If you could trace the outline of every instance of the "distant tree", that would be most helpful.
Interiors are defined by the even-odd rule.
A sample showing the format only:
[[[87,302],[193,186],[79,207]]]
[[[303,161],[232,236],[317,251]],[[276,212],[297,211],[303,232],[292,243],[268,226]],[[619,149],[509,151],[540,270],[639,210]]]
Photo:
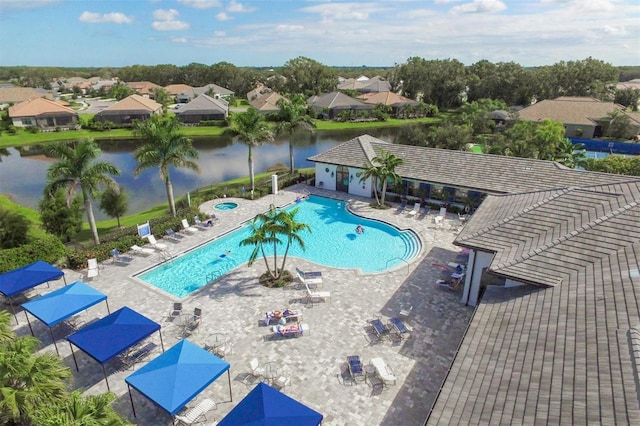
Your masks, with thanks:
[[[173,102],[173,99],[172,95],[163,88],[154,88],[152,92],[153,92],[154,97],[155,101],[162,105],[166,113],[166,108],[169,104]]]
[[[46,192],[39,204],[41,219],[43,228],[48,232],[59,237],[62,241],[69,242],[82,228],[82,202],[80,197],[74,197],[69,205],[65,190],[61,187],[52,195]]]
[[[552,65],[538,68],[534,72],[537,99],[551,99],[560,96],[592,96],[602,100],[607,95],[606,87],[617,81],[618,71],[610,64],[590,57],[579,61],[562,61]]]
[[[119,175],[120,171],[115,166],[103,161],[97,161],[101,154],[101,150],[91,138],[71,145],[63,142],[48,146],[48,153],[57,160],[50,166],[47,173],[47,184],[46,189],[49,194],[54,194],[57,189],[62,188],[67,189],[67,204],[70,205],[77,189],[81,194],[84,207],[95,244],[99,244],[99,239],[91,201],[101,186],[107,186],[116,185],[111,175]]]
[[[294,133],[298,131],[305,132],[313,132],[316,126],[315,123],[308,114],[308,106],[303,95],[295,95],[288,103],[283,97],[277,103],[279,110],[276,115],[277,124],[275,130],[276,134],[286,134],[289,139],[290,172],[294,174],[294,161],[293,138]]]
[[[287,92],[293,94],[302,94],[307,97],[317,94],[330,92],[335,90],[338,80],[333,70],[329,67],[307,57],[301,56],[290,60],[285,64],[281,70],[281,74],[285,78]]]
[[[486,60],[481,60],[467,68],[469,89],[468,94],[468,99],[470,102],[482,99],[494,99],[499,100],[509,105],[525,105],[529,104],[533,93],[533,89],[530,84],[531,80],[531,74],[520,65],[513,62],[505,63],[498,63],[494,64]]]
[[[423,125],[413,125],[401,126],[396,140],[397,143],[405,145],[419,146],[423,147],[427,145],[427,140],[426,131]]]
[[[534,133],[533,143],[536,149],[536,158],[543,160],[553,160],[558,147],[564,140],[565,131],[564,126],[561,122],[548,119],[546,119],[536,126]]]
[[[640,100],[640,90],[636,89],[625,89],[621,90],[619,89],[615,91],[614,103],[616,103],[632,109],[634,111],[638,111],[638,104]]]
[[[199,172],[199,166],[194,160],[199,158],[198,151],[192,146],[192,141],[180,133],[181,124],[175,116],[165,117],[167,116],[154,115],[151,119],[135,122],[134,127],[134,134],[142,138],[145,143],[134,152],[134,157],[138,163],[133,175],[139,175],[144,169],[155,167],[159,169],[160,177],[164,182],[171,214],[176,217],[176,210],[170,173],[170,167],[187,168]]]
[[[99,208],[110,217],[116,217],[119,229],[121,226],[120,221],[120,217],[127,213],[128,207],[128,194],[124,191],[124,187],[119,185],[116,187],[108,187],[101,195]]]
[[[248,147],[248,161],[251,192],[252,198],[255,190],[255,182],[253,148],[258,147],[265,142],[273,140],[273,134],[270,130],[264,116],[253,107],[249,107],[247,111],[243,113],[236,113],[231,116],[231,126],[227,133],[232,135],[236,139]]]
[[[473,139],[473,131],[470,125],[457,125],[449,121],[445,121],[442,125],[431,127],[427,134],[426,146],[434,148],[439,148],[453,150],[464,150],[467,144],[471,143]]]
[[[135,92],[131,88],[124,84],[115,84],[109,91],[109,97],[113,98],[117,100],[121,100],[133,94]]]
[[[27,242],[27,236],[30,225],[30,223],[28,219],[19,213],[0,207],[0,248],[5,249],[17,247]]]
[[[626,114],[618,110],[615,110],[608,114],[609,122],[605,134],[606,136],[613,139],[625,140],[630,138],[633,130],[630,117]]]

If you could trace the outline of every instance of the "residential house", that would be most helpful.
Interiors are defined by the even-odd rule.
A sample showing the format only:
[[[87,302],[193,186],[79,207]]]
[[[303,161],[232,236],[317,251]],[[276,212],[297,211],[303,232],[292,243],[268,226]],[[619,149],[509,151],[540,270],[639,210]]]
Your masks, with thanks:
[[[53,100],[53,96],[48,92],[32,88],[12,86],[13,87],[0,87],[0,104],[4,104],[6,105],[19,103],[31,99],[43,97]]]
[[[521,120],[540,122],[546,119],[562,122],[566,129],[565,136],[571,138],[577,137],[590,139],[603,136],[609,121],[609,114],[616,111],[626,114],[624,106],[610,102],[602,102],[592,97],[560,97],[555,99],[540,101],[519,111],[518,116]],[[629,139],[634,138],[640,131],[640,123],[631,117],[632,127]]]
[[[279,109],[278,102],[282,99],[289,104],[290,100],[275,92],[268,92],[261,95],[250,102],[250,105],[260,112],[267,114],[273,112],[278,112],[280,108]]]
[[[117,125],[131,125],[134,120],[144,120],[148,119],[155,114],[161,114],[163,106],[151,99],[135,94],[129,96],[97,113],[94,117],[95,121],[107,122],[111,122]]]
[[[193,87],[189,85],[185,84],[172,84],[164,87],[164,90],[175,98],[176,97],[182,92],[185,92],[190,90],[194,88]]]
[[[176,113],[177,118],[182,122],[188,124],[197,124],[202,121],[213,120],[224,120],[227,118],[229,109],[227,100],[221,99],[216,99],[205,94],[201,94],[193,100],[180,108]]]
[[[378,92],[386,92],[391,90],[391,86],[390,83],[379,76],[377,76],[371,79],[366,78],[352,79],[347,79],[339,83],[337,87],[338,90],[353,90],[361,93]]]
[[[419,102],[413,100],[389,91],[382,92],[372,92],[364,93],[358,98],[363,100],[366,103],[374,105],[380,104],[390,106],[392,109],[392,115],[397,115],[399,111],[405,108],[419,105]]]
[[[21,102],[8,108],[8,114],[14,126],[19,127],[37,127],[43,130],[53,130],[57,128],[66,129],[76,128],[78,121],[78,113],[69,107],[60,102],[54,101],[44,98],[36,98]]]
[[[129,82],[125,84],[137,94],[149,98],[153,99],[155,95],[154,96],[154,91],[163,87],[148,81],[141,81],[139,82]]]
[[[187,103],[194,99],[198,96],[202,94],[207,94],[215,98],[229,99],[230,97],[234,96],[234,92],[230,90],[215,84],[208,84],[208,85],[200,87],[190,89],[179,93],[176,97],[176,101],[179,103]]]
[[[465,192],[480,191],[485,198],[457,236],[453,243],[469,252],[460,303],[476,306],[476,310],[426,421],[425,425],[494,424],[640,424],[640,262],[640,177],[573,170],[554,162],[393,144],[364,135],[310,158],[316,165],[316,187],[371,197],[371,179],[360,182],[357,176],[382,149],[404,160],[395,170],[404,179],[401,188],[409,194],[411,188],[452,188]]]
[[[246,97],[249,102],[250,102],[256,99],[262,95],[266,93],[268,93],[272,92],[272,90],[262,84],[258,84],[256,88],[248,92]]]
[[[312,96],[306,102],[315,110],[317,114],[325,116],[327,118],[332,119],[336,117],[341,113],[345,111],[356,111],[371,110],[375,109],[375,106],[353,98],[346,95],[341,92],[338,91],[330,93]]]

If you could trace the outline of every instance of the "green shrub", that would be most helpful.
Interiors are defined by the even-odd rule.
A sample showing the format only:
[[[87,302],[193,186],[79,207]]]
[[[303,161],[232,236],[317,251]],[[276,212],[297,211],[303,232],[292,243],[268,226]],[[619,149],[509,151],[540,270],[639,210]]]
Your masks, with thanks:
[[[228,127],[228,124],[229,126],[228,120],[203,120],[198,123],[198,126],[203,127]]]
[[[59,265],[64,263],[66,253],[66,249],[60,239],[47,233],[45,236],[33,240],[19,247],[4,250],[0,250],[0,273],[6,272],[32,263],[39,260],[43,260],[49,263]]]

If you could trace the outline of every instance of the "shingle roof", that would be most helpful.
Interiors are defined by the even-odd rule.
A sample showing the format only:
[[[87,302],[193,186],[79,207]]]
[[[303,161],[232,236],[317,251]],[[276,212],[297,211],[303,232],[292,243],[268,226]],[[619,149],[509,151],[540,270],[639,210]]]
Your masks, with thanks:
[[[277,102],[281,99],[285,99],[286,103],[290,101],[278,93],[274,92],[265,93],[259,96],[249,103],[250,105],[259,111],[263,112],[272,111],[278,111],[279,109]]]
[[[154,83],[147,81],[142,81],[138,82],[130,82],[125,84],[139,94],[152,94],[154,90],[162,87]]]
[[[488,196],[456,240],[456,244],[496,254],[489,268],[490,273],[538,284],[512,288],[491,286],[486,289],[449,375],[433,408],[428,424],[508,423],[513,424],[640,424],[640,379],[633,355],[633,334],[640,324],[640,178],[627,176],[628,182],[605,184],[527,194]]]
[[[367,148],[377,152],[382,149],[403,159],[404,163],[396,168],[397,173],[405,179],[428,182],[496,194],[536,191],[606,183],[628,181],[629,177],[593,172],[580,171],[567,168],[555,162],[521,158],[438,149],[388,143],[368,135],[364,135],[341,144],[325,152],[308,158],[309,161],[363,168],[370,165],[370,158],[364,155],[365,150],[362,145],[369,144]]]
[[[76,111],[59,103],[60,102],[53,101],[43,98],[35,98],[22,102],[11,107],[8,110],[9,117],[13,118],[20,117],[37,117],[45,114],[49,115],[50,114],[68,114],[77,115]]]
[[[33,88],[13,87],[2,87],[0,90],[0,103],[7,103],[14,102],[12,103],[22,102],[30,99],[42,97],[46,97],[52,99],[51,94],[44,94],[37,90]]]
[[[519,111],[518,115],[520,119],[530,121],[541,121],[545,119],[550,119],[567,124],[586,125],[593,125],[596,120],[600,120],[607,117],[607,114],[617,110],[624,111],[624,107],[620,105],[609,102],[600,102],[591,98],[574,98],[568,97],[551,100],[544,100],[523,109]]]
[[[185,84],[172,84],[164,87],[164,90],[168,92],[170,94],[175,96],[182,92],[192,89],[192,86]]]
[[[109,113],[124,111],[140,111],[140,110],[152,112],[158,111],[162,109],[162,105],[151,99],[135,94],[129,96],[97,113],[96,116],[104,112]]]
[[[401,105],[418,105],[418,102],[395,93],[390,91],[385,91],[381,92],[371,92],[365,93],[358,98],[365,100],[364,102],[372,104],[380,104],[396,106]]]
[[[228,113],[228,104],[225,100],[213,98],[207,95],[203,94],[197,97],[182,107],[175,115],[204,114],[213,114]]]
[[[316,108],[326,108],[330,109],[337,108],[367,109],[372,107],[361,101],[348,96],[340,92],[332,92],[326,94],[318,95],[310,97],[307,101],[310,105]]]

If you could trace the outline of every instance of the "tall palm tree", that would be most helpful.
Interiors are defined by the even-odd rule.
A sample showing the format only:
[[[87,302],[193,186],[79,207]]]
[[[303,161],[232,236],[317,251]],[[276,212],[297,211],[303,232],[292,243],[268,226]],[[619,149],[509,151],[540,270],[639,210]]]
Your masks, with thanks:
[[[403,164],[403,160],[388,152],[381,150],[378,156],[373,158],[370,165],[366,165],[363,171],[357,173],[357,176],[360,177],[360,182],[363,182],[369,178],[373,178],[374,188],[374,193],[379,207],[385,206],[385,198],[389,179],[395,184],[401,182],[401,177],[396,171],[397,167]],[[381,197],[378,200],[377,191],[377,182],[382,181]]]
[[[252,222],[252,235],[240,242],[240,246],[255,246],[248,263],[250,267],[257,258],[259,254],[262,254],[268,272],[273,279],[277,279],[281,277],[285,267],[287,258],[288,252],[292,244],[297,244],[304,250],[305,246],[304,241],[300,234],[304,231],[312,232],[308,224],[297,222],[296,217],[299,209],[296,208],[290,211],[279,210],[272,204],[267,212],[256,216]],[[278,247],[285,243],[283,259],[282,264],[278,268]],[[271,246],[273,253],[273,266],[269,264],[265,248]]]
[[[586,163],[586,152],[584,144],[580,143],[573,144],[569,139],[565,138],[558,144],[553,160],[571,168],[584,167]]]
[[[264,116],[258,112],[255,108],[251,107],[244,113],[237,113],[231,116],[231,124],[230,133],[237,139],[248,146],[248,161],[250,178],[251,196],[253,196],[255,189],[254,162],[253,157],[253,147],[257,147],[265,142],[273,140],[273,134],[270,130]]]
[[[170,173],[170,167],[185,168],[200,172],[198,164],[192,160],[200,158],[198,152],[193,146],[191,140],[179,133],[181,125],[175,116],[170,117],[155,115],[150,119],[145,121],[139,121],[134,124],[134,134],[142,138],[146,142],[133,153],[138,164],[134,171],[135,176],[139,175],[144,169],[158,167],[160,178],[164,181],[171,214],[176,217],[176,210]]]
[[[291,101],[287,102],[284,98],[280,99],[277,103],[279,110],[277,116],[276,134],[287,134],[289,139],[290,172],[294,174],[294,163],[293,134],[297,131],[313,132],[316,126],[315,123],[307,113],[307,104],[303,95],[300,94],[293,97]]]
[[[101,185],[116,186],[115,181],[109,175],[119,175],[120,171],[114,166],[109,163],[95,160],[101,155],[101,151],[95,142],[91,139],[87,139],[76,144],[57,143],[49,146],[49,153],[58,160],[48,168],[46,192],[52,196],[58,189],[63,187],[67,189],[67,202],[69,206],[77,190],[81,191],[83,203],[95,244],[100,244],[91,199],[94,198]]]

